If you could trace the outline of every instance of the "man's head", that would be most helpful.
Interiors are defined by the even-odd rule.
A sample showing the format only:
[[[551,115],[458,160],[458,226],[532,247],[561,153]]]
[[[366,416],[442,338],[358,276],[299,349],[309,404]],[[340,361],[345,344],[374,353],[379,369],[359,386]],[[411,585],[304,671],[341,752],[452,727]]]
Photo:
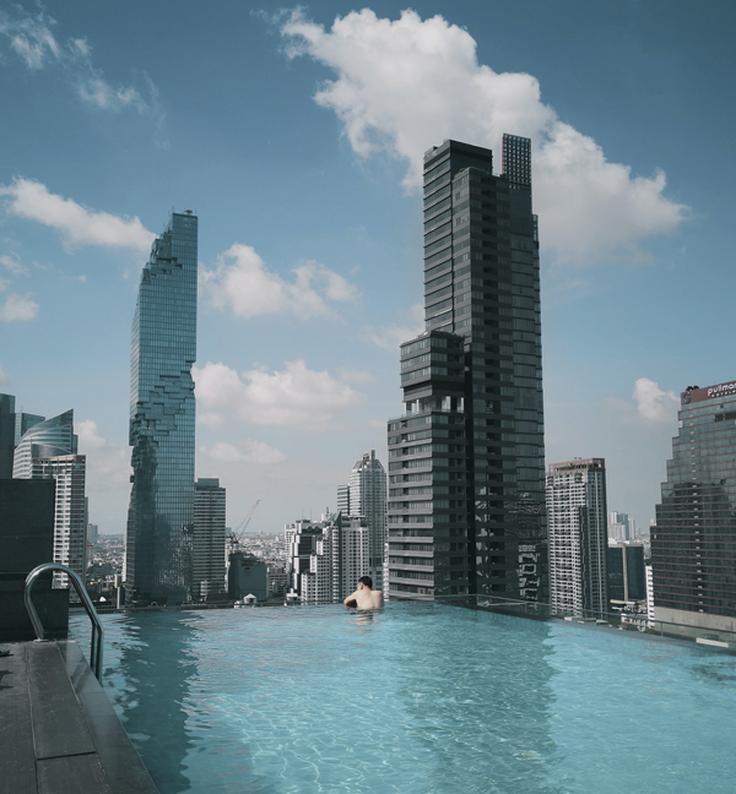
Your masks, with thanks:
[[[358,590],[365,589],[372,589],[372,580],[370,576],[362,576],[358,581]]]

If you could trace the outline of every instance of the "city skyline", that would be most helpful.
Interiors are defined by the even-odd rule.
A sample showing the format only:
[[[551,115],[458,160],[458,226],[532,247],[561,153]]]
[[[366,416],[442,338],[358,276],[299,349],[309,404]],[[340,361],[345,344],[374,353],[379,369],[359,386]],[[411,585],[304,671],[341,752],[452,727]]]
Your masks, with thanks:
[[[546,30],[547,46],[535,49],[547,11],[529,25],[529,43],[511,47],[485,26],[501,6],[480,12],[462,4],[439,19],[426,4],[400,17],[398,7],[351,14],[329,3],[278,20],[218,10],[204,24],[237,30],[252,46],[241,68],[268,64],[263,87],[244,89],[240,105],[223,118],[206,102],[201,119],[188,130],[188,92],[204,101],[210,81],[227,80],[216,57],[200,83],[179,58],[175,75],[164,66],[166,44],[128,51],[132,28],[108,14],[83,18],[77,10],[50,3],[45,11],[9,9],[0,16],[3,91],[20,109],[0,134],[6,158],[0,163],[1,249],[0,333],[3,338],[0,391],[16,395],[19,408],[50,416],[74,407],[81,453],[87,454],[91,520],[105,532],[123,532],[130,473],[125,427],[128,329],[140,263],[169,206],[192,207],[202,216],[203,288],[197,373],[200,385],[197,476],[219,476],[231,495],[228,523],[235,526],[256,498],[263,499],[254,528],[276,532],[291,515],[320,514],[357,450],[374,448],[387,461],[384,425],[399,404],[398,345],[422,327],[413,307],[421,300],[421,216],[415,184],[423,150],[449,136],[497,149],[500,130],[532,135],[543,200],[564,141],[598,143],[557,188],[568,197],[588,182],[610,193],[585,193],[605,220],[576,238],[550,204],[535,207],[542,219],[542,319],[548,461],[597,454],[607,459],[610,509],[628,512],[644,528],[653,515],[676,422],[677,395],[689,382],[714,383],[728,379],[726,335],[720,333],[731,276],[718,254],[730,246],[722,201],[729,178],[728,144],[718,137],[717,69],[700,50],[688,52],[699,68],[687,72],[677,44],[692,28],[676,4],[662,33],[652,31],[663,6],[624,9],[622,24],[642,27],[621,45],[628,66],[599,65],[612,109],[601,108],[600,76],[576,71],[575,91],[566,88],[566,66],[553,64],[555,48],[609,20],[601,9],[583,21]],[[433,30],[450,55],[447,75],[436,75],[436,90],[444,97],[476,75],[487,93],[457,95],[464,107],[488,102],[489,128],[460,111],[455,126],[418,103],[410,119],[369,91],[379,78],[350,61],[345,45],[386,19],[373,46],[389,70],[398,57],[394,36],[406,36],[409,66],[421,64],[419,43]],[[724,165],[706,186],[694,157],[683,158],[686,143],[695,139]],[[689,304],[708,297],[710,310],[699,315],[694,339],[679,337]],[[711,10],[711,52],[719,52],[726,10]],[[56,146],[45,152],[46,113],[60,130]],[[576,49],[582,67],[600,57],[591,43]],[[504,99],[500,79],[514,80],[515,104]],[[626,209],[640,192],[646,200],[634,218]],[[690,121],[678,107],[691,104],[701,111]],[[614,20],[603,42],[612,43],[621,29]],[[350,89],[343,107],[330,85]],[[31,33],[50,30],[56,49]],[[614,110],[625,102],[630,110],[621,121]],[[298,483],[284,500],[284,483]],[[285,123],[294,112],[304,123]]]

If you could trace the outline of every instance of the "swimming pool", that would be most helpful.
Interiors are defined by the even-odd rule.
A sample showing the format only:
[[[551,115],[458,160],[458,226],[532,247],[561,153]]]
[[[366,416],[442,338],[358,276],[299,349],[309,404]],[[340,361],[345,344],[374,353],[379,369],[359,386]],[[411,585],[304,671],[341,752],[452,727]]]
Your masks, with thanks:
[[[598,792],[732,792],[736,773],[736,658],[686,643],[584,625],[529,620],[435,604],[390,604],[382,614],[360,616],[336,606],[229,610],[140,612],[105,616],[105,688],[161,792],[258,792],[273,794],[324,792],[418,793],[439,792]],[[73,616],[74,635],[84,637],[85,616]]]

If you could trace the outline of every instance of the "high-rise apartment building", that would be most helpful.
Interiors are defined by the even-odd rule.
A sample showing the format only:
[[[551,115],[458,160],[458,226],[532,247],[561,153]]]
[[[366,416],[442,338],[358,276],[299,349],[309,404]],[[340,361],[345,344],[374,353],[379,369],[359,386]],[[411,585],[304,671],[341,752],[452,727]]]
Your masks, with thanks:
[[[678,434],[673,440],[672,458],[667,462],[667,479],[662,485],[661,503],[656,506],[656,527],[651,528],[653,586],[656,619],[703,629],[736,631],[736,380],[703,388],[689,387],[682,393]]]
[[[337,603],[354,590],[360,577],[364,576],[369,564],[370,554],[370,530],[363,519],[355,517],[347,518],[337,514],[331,516],[325,515],[320,522],[298,521],[285,527],[287,547],[287,570],[289,587],[299,595],[303,604]]]
[[[501,175],[494,175],[491,150],[450,140],[426,152],[424,160],[424,222],[425,334],[400,346],[404,414],[389,422],[388,596],[425,599],[445,595],[478,593],[535,600],[544,598],[545,527],[544,510],[544,454],[537,218],[532,213],[530,140],[504,134]]]
[[[20,479],[54,479],[56,483],[55,492],[55,503],[53,560],[68,566],[84,579],[86,568],[86,536],[87,516],[85,492],[86,466],[86,456],[77,454],[77,437],[74,433],[73,420],[73,411],[69,410],[55,417],[35,423],[22,435],[14,451],[13,476]],[[65,587],[69,584],[66,574],[54,574],[54,586]]]
[[[351,513],[350,484],[344,484],[337,487],[337,511],[348,517]]]
[[[360,575],[371,575],[375,589],[381,589],[383,585],[384,549],[386,538],[386,473],[384,467],[375,455],[375,449],[362,455],[354,465],[350,475],[348,491],[348,510],[344,515],[363,519],[369,533],[370,547],[368,566]],[[338,510],[340,510],[341,492],[339,487],[338,492]],[[342,503],[344,504],[344,491],[342,491]]]
[[[602,614],[608,611],[607,576],[607,522],[605,461],[600,458],[567,461],[550,465],[546,481],[547,526],[549,550],[549,574],[550,606],[560,614],[584,615],[588,613]]]
[[[194,600],[205,600],[214,596],[223,595],[225,591],[225,534],[226,512],[226,489],[221,487],[217,478],[198,478],[195,487],[193,528],[191,542],[192,592]]]
[[[196,358],[197,258],[198,218],[189,211],[173,214],[166,229],[153,243],[149,260],[143,268],[132,329],[131,354],[130,427],[131,462],[133,470],[126,540],[126,587],[129,599],[144,602],[182,601],[186,598],[191,585],[187,580],[186,537],[193,520],[195,428],[195,398],[191,370]]]

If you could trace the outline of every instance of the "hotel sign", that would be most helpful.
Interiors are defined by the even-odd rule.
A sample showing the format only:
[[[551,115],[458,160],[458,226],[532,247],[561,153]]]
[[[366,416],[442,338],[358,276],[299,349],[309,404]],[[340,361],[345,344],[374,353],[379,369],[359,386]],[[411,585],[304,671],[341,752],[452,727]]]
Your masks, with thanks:
[[[682,393],[682,400],[683,404],[736,395],[736,381],[732,381],[701,388],[691,388]]]

